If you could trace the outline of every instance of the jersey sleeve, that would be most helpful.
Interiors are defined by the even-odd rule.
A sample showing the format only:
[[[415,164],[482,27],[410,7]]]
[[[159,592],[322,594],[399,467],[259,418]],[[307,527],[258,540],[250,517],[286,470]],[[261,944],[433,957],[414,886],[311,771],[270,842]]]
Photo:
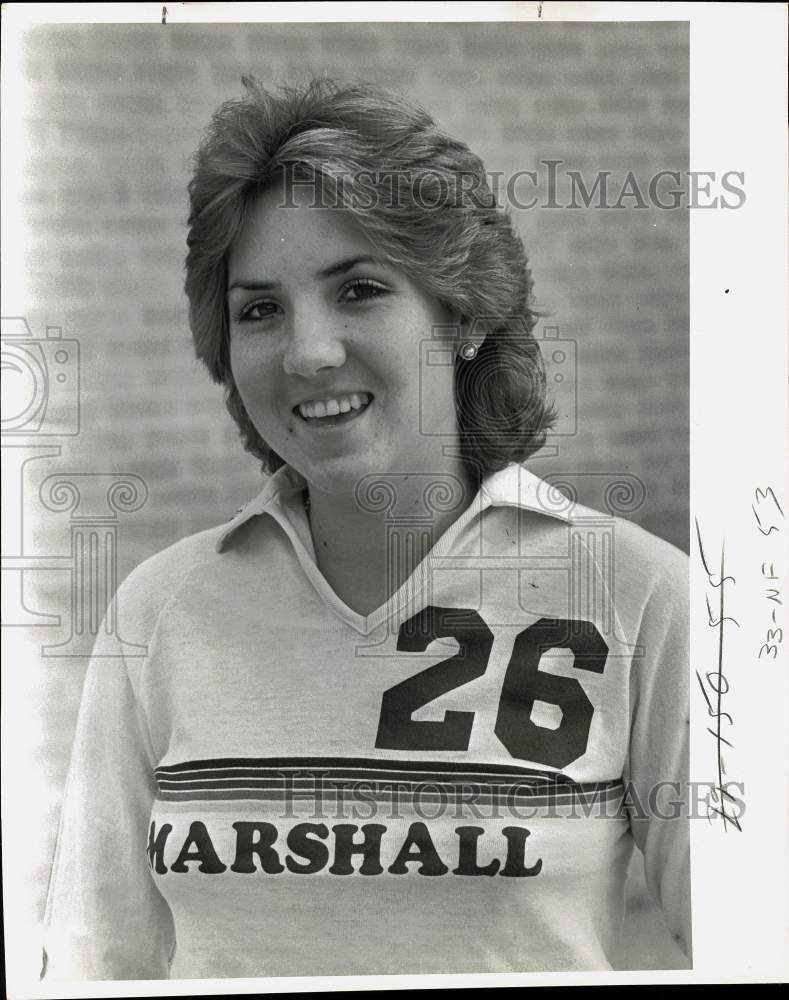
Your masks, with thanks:
[[[628,760],[624,777],[628,791],[627,800],[633,837],[644,856],[645,878],[648,888],[662,910],[671,933],[688,958],[691,952],[690,861],[688,810],[689,658],[688,564],[686,555],[673,548],[657,576],[644,606],[637,641],[640,651],[634,656],[631,679],[631,728]]]
[[[147,861],[147,834],[155,791],[152,754],[146,723],[138,703],[121,650],[104,635],[97,643],[86,675],[61,816],[44,920],[44,959],[42,979],[139,979],[166,978],[169,974],[169,960],[174,947],[174,929],[170,910],[154,883]]]

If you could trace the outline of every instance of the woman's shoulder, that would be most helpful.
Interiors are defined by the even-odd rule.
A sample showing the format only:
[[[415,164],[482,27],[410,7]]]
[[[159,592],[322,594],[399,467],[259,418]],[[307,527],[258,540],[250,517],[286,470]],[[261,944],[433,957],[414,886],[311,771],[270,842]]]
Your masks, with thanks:
[[[629,485],[623,483],[622,495],[610,487],[605,491],[606,511],[580,503],[576,495],[575,482],[558,482],[555,476],[541,478],[522,465],[513,463],[484,482],[483,487],[493,507],[492,517],[500,516],[507,521],[514,509],[521,520],[520,534],[531,538],[545,536],[547,545],[560,550],[568,546],[563,537],[569,532],[575,540],[569,547],[577,544],[589,550],[589,556],[595,561],[606,560],[614,554],[617,565],[642,577],[655,578],[666,575],[674,577],[686,576],[688,571],[688,555],[674,544],[642,527],[627,515],[638,508],[624,506],[638,495],[630,496]]]
[[[613,556],[609,589],[614,598],[621,618],[631,617],[642,624],[648,619],[678,622],[687,620],[689,600],[690,563],[688,554],[667,540],[652,533],[634,522],[618,517],[615,522]]]
[[[622,573],[648,578],[655,585],[670,583],[683,584],[687,587],[689,572],[689,557],[687,553],[672,543],[628,519],[617,517],[614,521],[614,537],[616,564]]]
[[[620,516],[613,519],[615,540],[623,555],[632,561],[645,560],[661,571],[687,573],[689,558],[687,553],[673,543],[629,519]]]
[[[150,634],[161,611],[179,588],[184,580],[198,567],[207,566],[210,570],[210,563],[220,558],[216,547],[226,525],[219,525],[185,537],[171,544],[140,562],[128,575],[118,589],[116,596],[119,619],[124,627],[140,635]]]
[[[130,585],[141,584],[149,585],[158,582],[172,581],[198,563],[212,559],[216,554],[217,543],[225,525],[218,525],[184,537],[172,543],[145,559],[130,573],[125,582]]]

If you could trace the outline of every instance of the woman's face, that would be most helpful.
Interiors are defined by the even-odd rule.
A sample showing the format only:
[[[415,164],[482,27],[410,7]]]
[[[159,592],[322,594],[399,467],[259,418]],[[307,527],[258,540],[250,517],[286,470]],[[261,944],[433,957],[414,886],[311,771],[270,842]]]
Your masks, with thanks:
[[[316,487],[333,494],[351,494],[358,480],[365,474],[442,471],[441,445],[457,442],[451,363],[423,364],[420,371],[421,342],[444,336],[443,361],[452,358],[449,332],[434,329],[453,320],[448,310],[395,268],[378,258],[372,244],[344,211],[310,207],[311,195],[304,192],[294,198],[297,207],[279,206],[280,193],[273,188],[258,197],[228,258],[228,303],[232,373],[247,411],[263,440]]]

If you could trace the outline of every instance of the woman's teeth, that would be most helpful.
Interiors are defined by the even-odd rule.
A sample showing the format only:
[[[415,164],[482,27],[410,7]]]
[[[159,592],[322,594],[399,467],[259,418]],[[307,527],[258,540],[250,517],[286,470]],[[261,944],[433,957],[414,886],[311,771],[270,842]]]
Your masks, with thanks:
[[[298,411],[304,419],[311,419],[327,417],[362,409],[371,401],[371,394],[364,392],[360,392],[329,399],[309,401],[298,405]]]

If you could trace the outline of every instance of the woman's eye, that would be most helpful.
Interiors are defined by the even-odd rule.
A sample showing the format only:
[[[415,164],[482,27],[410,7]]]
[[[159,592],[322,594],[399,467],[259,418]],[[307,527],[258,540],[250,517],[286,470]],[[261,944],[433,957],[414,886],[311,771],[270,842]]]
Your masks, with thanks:
[[[377,282],[367,279],[358,279],[348,283],[342,288],[339,298],[341,302],[355,302],[364,301],[387,293],[387,288]]]
[[[249,322],[256,322],[274,315],[278,307],[276,303],[268,300],[261,300],[246,305],[240,309],[235,317],[236,322],[240,323]]]

